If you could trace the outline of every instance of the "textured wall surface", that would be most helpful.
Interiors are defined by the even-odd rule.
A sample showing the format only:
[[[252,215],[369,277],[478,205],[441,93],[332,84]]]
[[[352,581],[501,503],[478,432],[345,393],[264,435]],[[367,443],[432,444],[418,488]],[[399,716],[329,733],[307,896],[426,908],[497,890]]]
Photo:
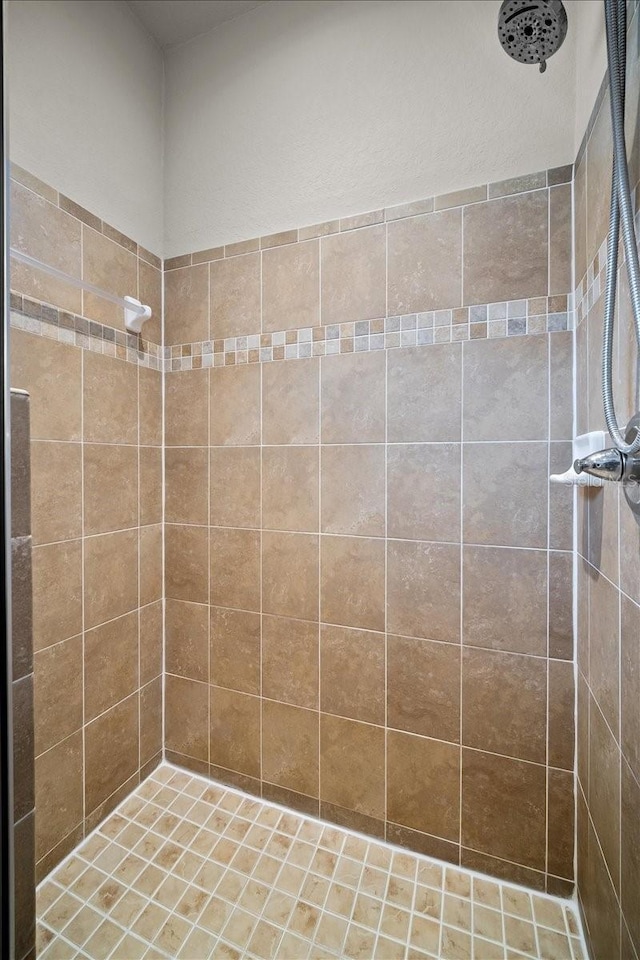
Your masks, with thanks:
[[[600,489],[578,491],[578,618],[577,647],[578,669],[578,808],[577,837],[578,888],[595,960],[639,956],[640,948],[640,529],[618,485],[610,484]],[[576,340],[577,364],[577,432],[605,429],[600,388],[600,371],[606,253],[604,242],[607,233],[612,144],[608,91],[597,104],[575,170],[575,271],[578,301]],[[614,380],[618,419],[621,426],[639,409],[637,356],[625,266],[619,270],[619,303],[615,347]],[[627,114],[633,185],[640,175],[637,125],[640,76],[638,13],[630,27]]]

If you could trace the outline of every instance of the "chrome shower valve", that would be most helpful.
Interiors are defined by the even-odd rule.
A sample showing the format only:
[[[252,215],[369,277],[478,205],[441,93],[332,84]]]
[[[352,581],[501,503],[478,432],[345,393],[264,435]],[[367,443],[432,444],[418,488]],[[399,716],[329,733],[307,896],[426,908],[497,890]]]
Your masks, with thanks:
[[[581,459],[577,459],[574,463],[574,469],[577,474],[586,473],[604,480],[633,483],[640,483],[640,457],[624,454],[616,448],[611,448],[599,451]]]

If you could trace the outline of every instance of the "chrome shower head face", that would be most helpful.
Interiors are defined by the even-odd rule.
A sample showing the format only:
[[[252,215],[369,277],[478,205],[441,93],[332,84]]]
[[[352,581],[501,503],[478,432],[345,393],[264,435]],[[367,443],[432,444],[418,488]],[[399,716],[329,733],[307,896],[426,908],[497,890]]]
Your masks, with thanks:
[[[567,30],[567,15],[561,0],[504,0],[500,7],[498,26],[498,35],[501,44],[509,56],[521,63],[530,64],[540,63],[540,73],[546,69],[546,60],[556,52],[564,41]]]

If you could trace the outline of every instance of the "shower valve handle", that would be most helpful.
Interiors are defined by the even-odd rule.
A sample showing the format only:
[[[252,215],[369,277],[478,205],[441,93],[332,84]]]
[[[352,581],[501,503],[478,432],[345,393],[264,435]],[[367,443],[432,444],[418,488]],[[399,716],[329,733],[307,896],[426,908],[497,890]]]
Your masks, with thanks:
[[[604,480],[615,481],[623,481],[640,483],[640,458],[625,454],[615,448],[611,448],[593,453],[583,459],[577,459],[574,463],[574,469],[577,474],[586,473]]]

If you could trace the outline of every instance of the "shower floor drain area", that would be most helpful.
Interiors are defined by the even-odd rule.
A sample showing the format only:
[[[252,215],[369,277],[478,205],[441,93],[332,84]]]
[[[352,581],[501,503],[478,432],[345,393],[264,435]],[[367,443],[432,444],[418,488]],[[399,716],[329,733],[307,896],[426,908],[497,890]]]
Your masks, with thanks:
[[[163,763],[38,887],[38,955],[42,960],[167,958],[235,960],[242,957],[298,960],[318,958],[493,960],[522,957],[549,960],[587,960],[575,905],[432,860],[268,803]]]

